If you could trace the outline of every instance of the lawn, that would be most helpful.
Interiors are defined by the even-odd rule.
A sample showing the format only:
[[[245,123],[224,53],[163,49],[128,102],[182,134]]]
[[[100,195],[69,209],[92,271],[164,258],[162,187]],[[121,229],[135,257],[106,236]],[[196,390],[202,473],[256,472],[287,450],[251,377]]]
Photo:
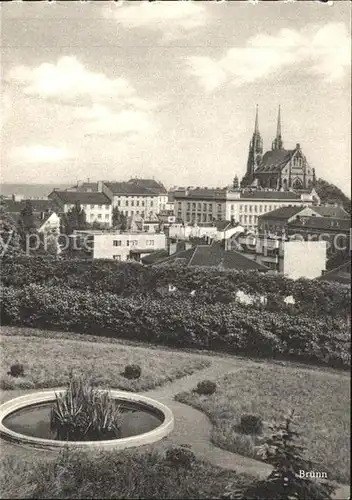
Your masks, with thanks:
[[[260,365],[247,368],[218,380],[216,392],[210,396],[201,396],[194,392],[178,394],[175,399],[201,410],[208,415],[213,424],[212,441],[219,447],[248,456],[259,458],[254,448],[259,442],[259,438],[240,433],[238,426],[241,415],[248,413],[261,416],[265,423],[282,419],[289,409],[295,409],[299,431],[302,435],[302,442],[307,448],[307,456],[316,466],[315,470],[327,472],[329,479],[334,479],[343,483],[349,483],[350,475],[350,382],[349,377],[341,374],[288,367]]]
[[[31,330],[20,329],[3,328],[1,338],[1,357],[0,386],[2,390],[58,387],[66,384],[71,370],[75,373],[83,373],[92,377],[94,382],[99,386],[132,391],[145,391],[190,374],[209,366],[211,362],[209,357],[169,350],[129,345],[117,341],[112,342],[101,337],[81,336],[36,330],[31,336]],[[128,380],[122,374],[124,367],[129,364],[139,364],[142,370],[141,377],[136,380]],[[25,377],[16,379],[6,374],[13,363],[20,363],[24,365]]]

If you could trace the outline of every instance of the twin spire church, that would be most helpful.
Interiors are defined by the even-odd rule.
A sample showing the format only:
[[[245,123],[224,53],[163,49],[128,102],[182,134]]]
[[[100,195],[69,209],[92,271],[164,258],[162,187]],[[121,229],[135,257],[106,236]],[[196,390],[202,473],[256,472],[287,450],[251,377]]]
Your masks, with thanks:
[[[310,167],[300,147],[297,143],[295,149],[289,150],[284,149],[281,131],[281,110],[279,105],[276,136],[273,141],[271,149],[263,154],[263,142],[259,131],[258,110],[257,105],[254,132],[250,142],[246,173],[241,182],[241,187],[266,188],[277,190],[311,190],[315,185],[316,181],[314,169]]]

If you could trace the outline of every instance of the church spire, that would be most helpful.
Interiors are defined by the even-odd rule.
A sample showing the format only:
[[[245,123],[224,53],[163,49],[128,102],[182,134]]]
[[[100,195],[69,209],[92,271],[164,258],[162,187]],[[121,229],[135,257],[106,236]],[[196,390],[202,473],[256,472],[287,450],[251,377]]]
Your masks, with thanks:
[[[259,165],[261,161],[263,153],[263,142],[259,130],[259,119],[258,104],[256,107],[255,121],[254,132],[249,146],[249,150],[246,173],[243,179],[242,178],[241,186],[245,186],[251,184],[253,180],[253,176],[256,169]]]
[[[256,106],[256,112],[255,123],[254,134],[259,134],[259,127],[258,110],[258,103]]]
[[[283,149],[283,144],[281,132],[281,107],[279,104],[278,114],[277,125],[277,129],[276,136],[272,144],[272,150],[279,150]]]

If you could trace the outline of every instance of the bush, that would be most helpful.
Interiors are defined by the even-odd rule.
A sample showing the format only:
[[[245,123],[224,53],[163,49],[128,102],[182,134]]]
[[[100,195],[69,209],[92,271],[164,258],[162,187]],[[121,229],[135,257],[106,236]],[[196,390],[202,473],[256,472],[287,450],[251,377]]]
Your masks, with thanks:
[[[263,422],[261,417],[256,415],[249,414],[245,414],[241,416],[239,428],[241,432],[245,434],[254,435],[261,434],[263,430]]]
[[[149,296],[124,298],[108,293],[75,290],[59,286],[30,285],[21,288],[4,287],[0,298],[1,324],[6,325],[15,325],[125,338],[178,347],[189,347],[272,358],[291,359],[346,368],[350,366],[350,337],[348,325],[341,321],[329,318],[326,314],[321,318],[270,312],[263,310],[260,315],[257,310],[235,305],[200,303],[194,308],[194,301],[188,298],[173,299],[168,297],[163,299],[154,299]]]
[[[141,266],[135,263],[120,263],[112,261],[61,260],[39,257],[27,257],[13,258],[3,257],[0,264],[0,281],[3,286],[12,286],[19,288],[33,283],[50,286],[60,286],[84,291],[107,292],[125,297],[142,295],[152,297],[158,296],[158,289],[173,284],[181,294],[189,295],[192,290],[198,290],[193,300],[200,304],[209,303],[227,303],[234,302],[236,293],[240,291],[246,294],[257,296],[264,295],[268,297],[267,310],[273,309],[294,315],[300,313],[317,316],[346,317],[350,310],[351,294],[350,287],[336,283],[302,279],[294,281],[283,276],[253,271],[222,270],[211,268],[179,268],[170,266],[154,267]],[[292,295],[296,304],[287,306],[282,299]]]
[[[216,383],[212,381],[206,380],[202,380],[204,381],[200,381],[197,385],[196,391],[198,394],[205,395],[212,395],[216,390]]]
[[[22,364],[18,363],[11,365],[9,373],[12,377],[16,377],[16,378],[25,376],[24,375],[24,367]]]
[[[138,365],[126,365],[125,370],[124,368],[123,376],[128,379],[136,379],[140,378],[141,374],[141,367]]]
[[[196,458],[194,454],[189,447],[180,445],[182,446],[176,446],[169,448],[166,452],[166,462],[174,466],[182,466],[187,468],[191,467],[194,462]]]

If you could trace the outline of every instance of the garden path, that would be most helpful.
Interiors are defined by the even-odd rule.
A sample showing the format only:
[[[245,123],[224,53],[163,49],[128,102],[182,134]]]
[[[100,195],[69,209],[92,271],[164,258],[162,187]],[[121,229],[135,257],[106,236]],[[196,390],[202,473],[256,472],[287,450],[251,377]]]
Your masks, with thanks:
[[[171,435],[165,439],[160,444],[163,448],[172,444],[182,444],[191,446],[193,452],[201,458],[206,459],[214,465],[227,469],[263,478],[267,477],[271,470],[271,466],[262,462],[234,453],[216,447],[211,441],[212,424],[204,413],[189,406],[174,400],[174,396],[178,393],[191,390],[196,387],[198,382],[206,379],[215,380],[227,374],[237,372],[255,362],[232,358],[214,356],[210,367],[196,372],[193,374],[168,383],[159,388],[142,393],[167,405],[173,412],[175,420],[175,428]],[[346,485],[339,485],[334,495],[335,500],[344,500],[350,498],[350,487]],[[33,391],[13,390],[11,391],[0,391],[0,403],[12,398]],[[7,443],[3,443],[2,446],[17,446]]]

